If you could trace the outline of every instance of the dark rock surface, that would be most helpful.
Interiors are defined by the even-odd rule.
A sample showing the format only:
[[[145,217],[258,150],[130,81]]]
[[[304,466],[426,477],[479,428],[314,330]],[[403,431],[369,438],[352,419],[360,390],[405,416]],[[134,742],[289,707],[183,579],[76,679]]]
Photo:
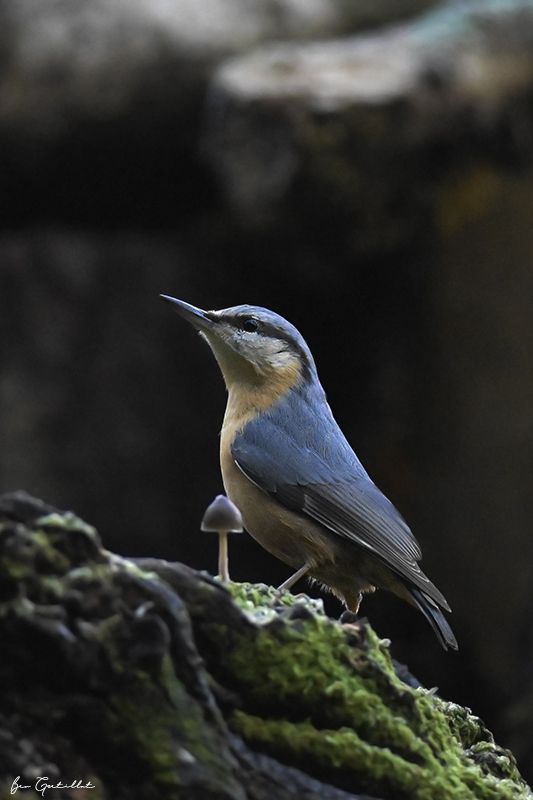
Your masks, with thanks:
[[[519,776],[512,754],[499,747],[481,721],[468,711],[420,687],[413,689],[397,677],[386,645],[365,622],[341,624],[325,617],[320,602],[260,585],[220,583],[181,564],[151,559],[128,560],[103,550],[96,530],[71,512],[62,512],[22,492],[0,497],[0,633],[3,647],[0,671],[0,796],[6,798],[24,787],[52,798],[83,796],[102,798],[167,798],[174,800],[268,800],[359,800],[438,797],[480,800],[530,800],[532,795]]]

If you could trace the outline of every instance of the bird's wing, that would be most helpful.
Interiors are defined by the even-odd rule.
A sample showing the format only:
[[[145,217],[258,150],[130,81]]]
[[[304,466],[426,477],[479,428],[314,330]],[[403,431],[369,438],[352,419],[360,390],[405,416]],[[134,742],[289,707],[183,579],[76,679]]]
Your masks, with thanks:
[[[371,551],[391,568],[408,579],[446,608],[446,600],[421,571],[417,563],[422,554],[417,542],[401,515],[373,483],[359,461],[332,417],[329,406],[304,402],[296,396],[248,423],[234,440],[231,450],[235,462],[249,479],[287,508],[306,515],[332,531]]]

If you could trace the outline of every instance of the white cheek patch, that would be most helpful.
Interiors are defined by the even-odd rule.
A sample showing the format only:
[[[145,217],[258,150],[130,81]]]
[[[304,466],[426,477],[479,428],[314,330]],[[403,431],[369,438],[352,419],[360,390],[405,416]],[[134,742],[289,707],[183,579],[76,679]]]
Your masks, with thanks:
[[[278,351],[270,355],[267,359],[272,368],[279,370],[285,369],[294,363],[295,359],[294,355],[284,349],[283,351]]]
[[[262,372],[269,369],[273,369],[277,371],[284,370],[295,362],[295,356],[287,350],[280,348],[280,342],[270,338],[266,338],[256,339],[251,347],[252,342],[244,342],[240,343],[240,351],[244,355]]]

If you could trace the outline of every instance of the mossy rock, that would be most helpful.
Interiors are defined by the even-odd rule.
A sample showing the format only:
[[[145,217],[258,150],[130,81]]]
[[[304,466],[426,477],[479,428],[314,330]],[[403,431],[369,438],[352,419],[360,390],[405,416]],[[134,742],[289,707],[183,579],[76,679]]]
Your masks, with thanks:
[[[496,745],[491,734],[471,712],[399,678],[386,641],[380,641],[369,625],[349,616],[343,623],[326,618],[320,602],[260,585],[231,584],[228,588],[204,573],[155,559],[127,560],[103,550],[97,532],[71,512],[63,513],[20,493],[0,498],[0,634],[2,642],[0,709],[0,800],[9,796],[14,781],[30,787],[25,796],[37,798],[36,776],[47,775],[50,784],[91,783],[88,797],[268,800],[347,800],[361,797],[435,799],[531,798],[511,754]],[[64,787],[46,789],[47,800],[64,797]]]

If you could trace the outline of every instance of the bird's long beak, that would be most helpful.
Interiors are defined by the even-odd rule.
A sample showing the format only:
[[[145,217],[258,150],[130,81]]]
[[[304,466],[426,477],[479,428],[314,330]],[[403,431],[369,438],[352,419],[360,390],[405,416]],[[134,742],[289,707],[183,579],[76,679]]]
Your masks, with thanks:
[[[206,312],[185,302],[175,298],[161,294],[160,297],[164,300],[172,304],[175,310],[186,320],[200,331],[212,331],[216,323],[208,317]]]

